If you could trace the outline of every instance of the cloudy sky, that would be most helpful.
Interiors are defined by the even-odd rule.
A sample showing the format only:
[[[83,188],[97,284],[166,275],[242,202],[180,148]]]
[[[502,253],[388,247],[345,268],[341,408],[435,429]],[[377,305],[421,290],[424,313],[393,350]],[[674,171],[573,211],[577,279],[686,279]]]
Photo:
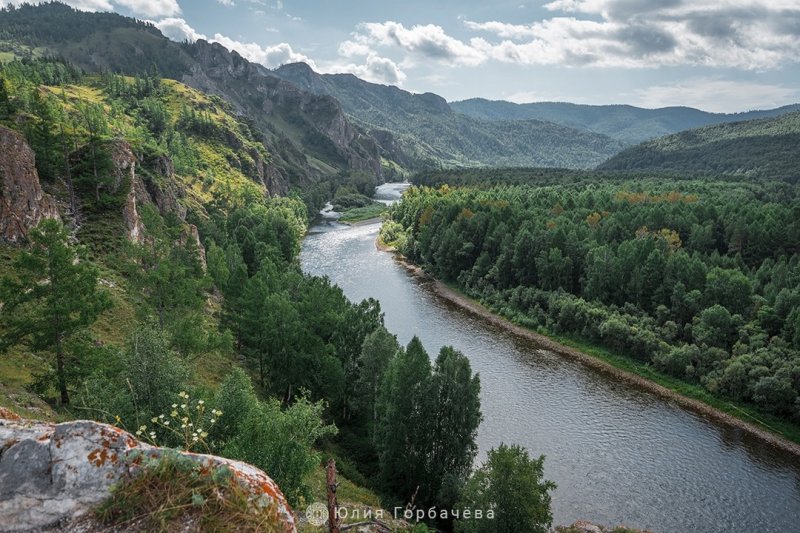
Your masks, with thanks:
[[[219,43],[271,68],[290,61],[306,61],[320,72],[350,72],[370,81],[396,85],[414,92],[433,91],[452,101],[476,96],[517,101],[567,101],[593,104],[626,103],[648,107],[687,105],[711,111],[741,111],[800,102],[800,0],[403,0],[395,2],[376,0],[67,0],[80,9],[111,10],[156,22],[165,34],[176,40],[205,38]]]

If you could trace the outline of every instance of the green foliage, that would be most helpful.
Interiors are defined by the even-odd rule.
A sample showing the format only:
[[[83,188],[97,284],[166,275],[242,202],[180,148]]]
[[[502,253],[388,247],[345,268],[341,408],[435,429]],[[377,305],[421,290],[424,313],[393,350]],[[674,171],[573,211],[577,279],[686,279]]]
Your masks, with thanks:
[[[488,510],[493,511],[494,519],[470,520],[462,519],[455,522],[455,531],[462,533],[514,533],[520,531],[535,533],[545,533],[549,530],[552,520],[550,505],[551,499],[550,492],[556,488],[555,483],[543,479],[544,456],[532,460],[525,449],[515,445],[511,446],[501,444],[498,448],[494,448],[488,452],[488,459],[470,478],[464,487],[459,505],[462,509],[482,510],[485,517]]]
[[[70,243],[69,235],[61,223],[48,218],[29,233],[30,247],[21,253],[14,265],[15,276],[3,278],[0,295],[3,305],[0,315],[2,337],[0,346],[5,350],[14,345],[25,344],[35,353],[47,353],[53,357],[55,384],[60,394],[61,404],[69,404],[69,388],[75,384],[76,375],[82,368],[83,350],[71,343],[78,333],[86,330],[110,304],[107,293],[98,287],[98,269],[86,260],[83,249]]]
[[[384,376],[377,404],[378,420],[375,436],[382,482],[403,501],[409,501],[416,493],[416,502],[422,505],[437,503],[444,506],[455,503],[454,495],[468,475],[477,450],[475,440],[481,419],[479,395],[480,383],[478,376],[472,374],[468,360],[460,353],[449,347],[443,347],[432,369],[427,354],[419,340],[415,336],[404,351],[399,351],[389,364]]]
[[[312,448],[319,439],[337,434],[336,426],[325,424],[322,420],[324,406],[321,402],[313,403],[301,398],[284,410],[276,399],[258,403],[250,410],[242,422],[240,432],[224,447],[224,455],[245,461],[267,472],[276,481],[291,504],[296,505],[310,497],[310,489],[305,483],[306,478],[320,464],[321,455]]]
[[[390,234],[405,255],[520,324],[547,332],[576,337],[643,361],[691,383],[699,383],[709,391],[741,401],[757,403],[761,409],[791,418],[799,416],[800,383],[793,378],[800,356],[796,329],[800,273],[800,206],[797,186],[781,183],[715,183],[706,181],[620,180],[591,185],[581,182],[534,187],[518,186],[411,188],[392,210],[385,234]]]
[[[649,141],[623,151],[598,167],[607,170],[665,170],[687,174],[704,175],[728,175],[740,178],[778,179],[796,183],[800,178],[796,163],[796,147],[800,139],[800,113],[794,112],[776,117],[717,125],[678,133]]]

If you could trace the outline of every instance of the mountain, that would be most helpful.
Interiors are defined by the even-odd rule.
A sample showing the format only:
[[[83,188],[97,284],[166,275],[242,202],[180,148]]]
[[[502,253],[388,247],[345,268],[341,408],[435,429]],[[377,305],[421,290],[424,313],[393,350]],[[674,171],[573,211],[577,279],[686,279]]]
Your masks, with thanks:
[[[480,98],[450,103],[451,109],[477,119],[497,121],[520,120],[542,120],[554,122],[565,126],[607,135],[628,144],[635,144],[643,141],[689,129],[715,124],[778,116],[790,112],[800,110],[800,103],[764,111],[753,111],[731,114],[711,113],[688,107],[670,107],[655,109],[647,109],[626,105],[607,105],[597,106],[555,102],[547,102],[518,104],[506,101],[492,101]]]
[[[722,124],[686,131],[651,140],[625,150],[599,166],[598,170],[663,170],[683,173],[781,179],[791,181],[800,180],[800,111],[775,117]]]
[[[538,166],[576,168],[587,168],[595,165],[623,148],[624,144],[607,136],[568,127],[543,120],[499,121],[477,119],[454,111],[442,97],[431,93],[413,94],[396,87],[370,83],[350,74],[319,74],[303,63],[294,63],[277,68],[273,73],[304,90],[320,95],[334,96],[349,115],[377,138],[389,137],[394,147],[383,145],[384,151],[396,160],[406,159],[414,167],[439,166]]]
[[[156,71],[162,76],[177,80],[211,95],[218,95],[232,104],[236,114],[247,117],[252,128],[258,131],[271,155],[267,171],[280,188],[273,192],[285,193],[290,187],[307,187],[321,180],[343,174],[364,173],[380,180],[381,162],[377,143],[346,117],[340,105],[334,98],[301,90],[273,75],[263,66],[253,63],[219,45],[200,40],[194,43],[177,43],[168,39],[151,24],[111,13],[90,13],[78,11],[58,2],[36,6],[26,5],[16,8],[6,8],[0,17],[0,56],[26,58],[45,56],[59,57],[88,72],[112,72],[132,75]]]

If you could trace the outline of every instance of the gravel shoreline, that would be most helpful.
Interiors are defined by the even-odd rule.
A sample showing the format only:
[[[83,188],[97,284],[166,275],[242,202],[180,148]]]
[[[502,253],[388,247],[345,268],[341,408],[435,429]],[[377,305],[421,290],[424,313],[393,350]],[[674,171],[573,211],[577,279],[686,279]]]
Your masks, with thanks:
[[[618,380],[623,381],[667,399],[691,411],[731,427],[739,429],[762,440],[771,446],[800,457],[800,444],[795,443],[761,427],[719,410],[701,401],[690,398],[636,374],[618,368],[603,360],[562,344],[526,328],[515,324],[491,311],[479,303],[466,297],[428,274],[418,266],[408,261],[398,253],[394,253],[395,260],[415,276],[428,282],[437,295],[492,324],[530,341],[542,348],[579,361],[583,364],[610,375]],[[387,246],[377,239],[376,246],[381,251],[394,252],[393,248]]]

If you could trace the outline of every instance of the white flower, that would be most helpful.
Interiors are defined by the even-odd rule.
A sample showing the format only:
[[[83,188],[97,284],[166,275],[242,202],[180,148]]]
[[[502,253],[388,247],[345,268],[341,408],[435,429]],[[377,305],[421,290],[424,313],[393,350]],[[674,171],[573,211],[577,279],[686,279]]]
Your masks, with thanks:
[[[175,409],[179,406],[176,404],[172,404],[171,408],[172,407],[174,409]]]
[[[214,424],[216,421],[216,419],[212,418],[210,421],[211,424]]]
[[[202,405],[203,403],[204,405],[204,400],[198,400],[198,404]]]

